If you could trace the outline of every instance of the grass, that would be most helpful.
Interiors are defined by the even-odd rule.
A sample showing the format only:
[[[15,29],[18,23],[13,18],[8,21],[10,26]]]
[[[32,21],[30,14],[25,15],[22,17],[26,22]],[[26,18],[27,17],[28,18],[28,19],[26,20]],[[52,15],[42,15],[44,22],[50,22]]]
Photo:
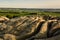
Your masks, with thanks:
[[[60,13],[55,12],[57,13],[51,12],[41,12],[41,15],[49,15],[53,16],[60,17]]]
[[[37,14],[41,16],[46,15],[48,15],[60,17],[60,13],[56,12],[45,12],[37,11],[39,12],[33,11],[32,13],[32,10],[28,11],[24,11],[26,10],[19,12],[21,11],[10,11],[6,10],[8,11],[6,12],[2,10],[2,12],[0,9],[0,16],[5,16],[9,18],[12,18],[21,16],[32,15],[37,15]]]

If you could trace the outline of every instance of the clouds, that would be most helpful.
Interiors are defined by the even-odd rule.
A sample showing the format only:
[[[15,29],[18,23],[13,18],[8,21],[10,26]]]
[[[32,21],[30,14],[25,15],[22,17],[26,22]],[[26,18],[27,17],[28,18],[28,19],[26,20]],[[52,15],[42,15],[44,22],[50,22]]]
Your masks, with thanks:
[[[12,0],[8,0],[2,1],[0,0],[0,7],[7,7],[20,8],[60,8],[60,0],[14,0],[10,1]]]

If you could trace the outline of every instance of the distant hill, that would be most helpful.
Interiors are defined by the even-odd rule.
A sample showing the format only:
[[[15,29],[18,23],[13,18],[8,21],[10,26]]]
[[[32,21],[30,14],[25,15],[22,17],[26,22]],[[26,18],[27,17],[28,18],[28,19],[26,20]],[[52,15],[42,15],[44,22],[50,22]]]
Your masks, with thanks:
[[[55,12],[60,12],[60,9],[52,9],[44,8],[46,9],[42,8],[44,9],[40,8],[0,8],[0,10],[17,10],[15,11],[20,10],[35,10],[44,11]]]

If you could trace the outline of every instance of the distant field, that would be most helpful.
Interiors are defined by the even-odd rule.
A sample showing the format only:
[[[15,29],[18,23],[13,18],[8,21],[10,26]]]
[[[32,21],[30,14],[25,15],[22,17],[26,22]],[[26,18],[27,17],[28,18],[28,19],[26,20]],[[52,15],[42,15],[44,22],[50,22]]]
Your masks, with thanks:
[[[25,10],[26,9],[20,10],[8,10],[4,9],[6,10],[0,10],[0,16],[5,16],[9,18],[12,18],[21,16],[32,15],[37,15],[37,14],[41,16],[47,15],[48,17],[48,15],[60,17],[60,12],[53,12],[49,11],[51,12],[46,11],[48,12],[37,10],[27,10],[29,9]]]

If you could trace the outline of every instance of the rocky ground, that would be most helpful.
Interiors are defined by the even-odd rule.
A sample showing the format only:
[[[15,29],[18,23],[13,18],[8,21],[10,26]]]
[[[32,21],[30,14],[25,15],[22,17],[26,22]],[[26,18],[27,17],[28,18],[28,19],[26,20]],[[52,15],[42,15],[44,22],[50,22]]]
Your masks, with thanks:
[[[39,17],[35,16],[20,16],[22,17],[18,17],[10,19],[6,17],[0,17],[0,40],[60,40],[60,18],[58,17],[42,16],[44,17],[38,16]]]

